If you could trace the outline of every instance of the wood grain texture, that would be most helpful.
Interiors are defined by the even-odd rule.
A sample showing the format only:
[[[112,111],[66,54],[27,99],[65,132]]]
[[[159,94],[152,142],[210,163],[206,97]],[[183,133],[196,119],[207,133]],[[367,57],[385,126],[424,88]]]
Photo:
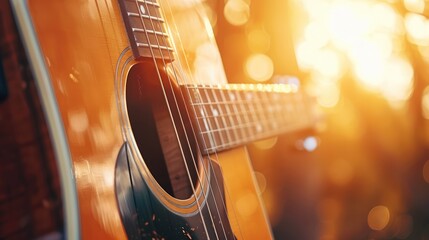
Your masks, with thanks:
[[[33,0],[28,4],[44,57],[52,82],[66,133],[72,159],[74,173],[78,194],[82,239],[127,239],[121,220],[115,196],[114,181],[115,164],[118,152],[124,141],[121,125],[121,114],[118,109],[115,83],[116,65],[123,50],[129,47],[126,31],[121,17],[118,2],[106,0],[90,1],[67,1]],[[231,215],[235,223],[236,236],[240,239],[270,239],[271,235],[253,179],[251,166],[243,147],[237,150],[226,152],[212,158],[221,163],[225,176],[226,189],[230,194],[227,198],[230,213],[243,211],[237,203],[244,203],[241,197],[244,190],[245,195],[253,204],[250,209],[239,215]],[[181,24],[181,17],[186,20],[192,15],[178,6],[180,1],[160,1],[161,8],[174,11],[164,15],[168,24],[174,20],[179,26],[169,26],[172,30],[178,57],[176,67],[184,67],[185,75],[176,80],[180,83],[191,83],[212,84],[225,83],[225,77],[217,50],[214,45],[203,45],[215,53],[208,58],[213,59],[214,65],[197,66],[192,64],[198,60],[199,55],[205,56],[198,44],[213,43],[213,39],[207,34],[205,22],[201,19],[191,20],[192,25]],[[185,56],[191,64],[185,67]],[[129,65],[136,63],[132,60]],[[188,35],[194,32],[199,34]]]

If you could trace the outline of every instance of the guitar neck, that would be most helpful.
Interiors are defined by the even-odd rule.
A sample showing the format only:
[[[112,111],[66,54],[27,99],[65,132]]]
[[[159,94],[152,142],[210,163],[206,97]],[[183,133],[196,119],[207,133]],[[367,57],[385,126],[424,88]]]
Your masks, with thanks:
[[[313,108],[313,104],[308,96],[299,90],[298,86],[289,84],[228,84],[224,85],[188,85],[182,86],[188,94],[188,110],[194,114],[194,122],[199,129],[199,142],[203,152],[208,154],[228,149],[254,141],[278,135],[284,133],[309,128],[314,124],[315,120]]]

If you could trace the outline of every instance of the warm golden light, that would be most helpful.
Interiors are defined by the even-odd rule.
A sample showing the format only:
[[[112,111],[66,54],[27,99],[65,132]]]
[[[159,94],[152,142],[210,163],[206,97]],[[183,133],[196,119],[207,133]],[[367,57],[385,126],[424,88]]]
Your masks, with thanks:
[[[380,2],[374,4],[371,8],[371,12],[370,12],[372,20],[372,25],[371,27],[373,31],[378,33],[385,32],[392,34],[403,34],[403,27],[402,18],[396,10],[391,5],[384,3]]]
[[[317,103],[323,107],[330,108],[335,106],[338,102],[340,98],[340,91],[336,83],[328,80],[324,80],[326,81],[322,81],[318,82],[316,86],[317,90]]]
[[[257,28],[250,31],[247,36],[249,48],[254,52],[261,52],[263,53],[268,51],[270,47],[270,37],[263,29]]]
[[[339,99],[339,90],[336,84],[325,80],[335,81],[341,78],[346,68],[344,60],[348,59],[351,64],[351,69],[361,84],[368,89],[380,94],[396,106],[408,99],[413,89],[413,80],[414,72],[408,59],[404,57],[396,36],[403,34],[403,29],[400,16],[392,6],[386,3],[369,1],[355,1],[345,0],[322,4],[317,4],[324,8],[317,11],[308,3],[315,1],[306,0],[304,5],[309,13],[311,19],[304,29],[303,38],[296,46],[296,52],[298,63],[301,69],[310,71],[315,89],[320,88],[317,95],[319,104],[325,107],[334,107]],[[414,19],[410,25],[415,26],[411,29],[420,29],[414,33],[421,40],[425,31],[421,29],[423,25]]]
[[[319,51],[314,58],[313,67],[315,70],[324,76],[329,77],[334,79],[338,79],[340,77],[342,68],[340,57],[339,58],[338,53],[332,50],[328,49],[324,49],[324,50]]]
[[[327,45],[330,39],[329,33],[328,30],[325,25],[320,22],[316,21],[314,21],[309,23],[306,27],[304,31],[304,36],[306,41],[313,46],[319,48],[323,47]]]
[[[423,0],[404,0],[404,4],[407,10],[412,12],[419,13],[423,13],[425,9],[425,1]]]
[[[405,26],[410,40],[414,43],[420,45],[427,46],[429,43],[429,20],[427,20],[424,16],[417,14],[411,13],[409,13],[405,15]]]
[[[388,224],[390,220],[390,213],[388,208],[384,206],[380,205],[371,209],[368,215],[368,225],[371,229],[379,231],[384,229]]]
[[[370,6],[367,2],[363,1],[344,1],[332,4],[329,13],[329,21],[328,25],[331,36],[334,43],[342,49],[347,49],[354,45],[360,38],[368,33],[371,29],[371,19],[369,13],[368,15]]]
[[[244,25],[242,24],[248,23],[247,22],[249,18],[249,7],[248,3],[242,0],[228,0],[225,5],[224,10],[224,15],[226,20],[231,24],[237,26]]]
[[[355,70],[359,81],[365,86],[380,93],[388,100],[392,102],[400,102],[408,99],[413,89],[413,79],[414,71],[409,61],[402,57],[394,57],[386,58],[377,46],[373,46],[366,49],[362,48],[355,57],[356,61]]]
[[[408,60],[403,58],[391,58],[389,62],[386,64],[384,76],[383,83],[379,88],[384,96],[391,102],[399,102],[407,100],[410,96],[413,89],[413,78],[414,72],[413,68]]]
[[[314,56],[320,49],[316,46],[311,43],[306,41],[302,41],[297,44],[295,48],[296,55],[298,64],[301,69],[306,70],[311,70],[313,66],[313,62]]]
[[[246,72],[250,78],[256,81],[265,81],[271,78],[273,74],[274,68],[272,60],[266,55],[262,54],[252,54],[247,60],[245,64],[245,68]]]

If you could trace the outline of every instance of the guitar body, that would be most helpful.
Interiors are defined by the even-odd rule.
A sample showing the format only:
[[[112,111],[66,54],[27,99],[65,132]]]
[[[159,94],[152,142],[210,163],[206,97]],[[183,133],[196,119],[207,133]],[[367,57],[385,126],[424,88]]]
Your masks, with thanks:
[[[188,154],[200,159],[197,169],[199,180],[191,183],[192,193],[179,198],[174,197],[158,182],[159,178],[153,174],[157,165],[157,159],[146,161],[145,156],[150,156],[139,141],[137,135],[150,142],[150,138],[144,134],[151,129],[144,127],[137,133],[138,120],[131,120],[131,104],[140,101],[130,97],[133,90],[128,84],[142,76],[147,84],[139,90],[143,99],[153,91],[160,91],[158,83],[154,86],[150,83],[159,81],[154,73],[145,73],[158,64],[144,59],[134,59],[118,1],[109,0],[89,1],[13,0],[13,4],[19,28],[33,68],[51,135],[60,171],[65,219],[65,232],[67,239],[144,239],[148,238],[167,239],[268,239],[272,238],[268,223],[262,206],[253,172],[245,147],[241,147],[209,155],[200,155],[194,146]],[[221,62],[205,17],[197,1],[164,0],[159,2],[166,19],[166,24],[171,33],[177,56],[169,70],[178,68],[179,76],[163,69],[160,73],[172,79],[172,92],[178,91],[179,86],[185,84],[226,84]],[[166,129],[171,132],[169,127],[159,127],[162,121],[155,119],[167,113],[154,111],[155,124],[158,128],[159,141],[163,142],[163,136],[174,137],[175,133],[159,133]],[[158,109],[158,102],[153,100],[148,108]],[[183,134],[190,130],[185,128],[175,134]],[[211,216],[211,221],[206,221],[202,216]],[[185,120],[187,127],[191,120]],[[134,111],[138,117],[138,109]]]

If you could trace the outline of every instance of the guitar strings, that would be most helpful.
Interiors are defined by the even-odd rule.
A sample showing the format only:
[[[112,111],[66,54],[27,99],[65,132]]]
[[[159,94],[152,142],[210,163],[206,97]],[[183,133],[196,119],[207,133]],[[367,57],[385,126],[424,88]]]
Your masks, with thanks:
[[[222,195],[216,175],[214,175],[215,181],[219,194]],[[222,221],[220,221],[220,222],[225,238],[228,238]],[[217,201],[214,201],[215,207],[220,220],[220,216],[219,208],[217,204]],[[173,64],[172,69],[173,67],[173,73],[176,79],[178,79],[176,69]],[[161,39],[166,46],[167,46],[167,40],[165,35]],[[212,169],[213,169],[212,163],[210,159],[207,159],[208,163],[209,163],[208,167]],[[190,114],[186,105],[185,106],[185,110],[188,117],[190,117]],[[192,132],[195,138],[196,138],[195,130],[193,126],[191,125]],[[184,96],[182,90],[183,89],[179,89],[182,99],[183,100],[184,100]],[[212,194],[214,197],[214,193],[212,187],[210,187],[209,190]],[[173,96],[177,107],[177,100],[175,95],[173,92]],[[185,127],[181,116],[179,112],[181,122],[183,127]],[[205,168],[205,166],[204,165],[202,171],[205,172],[209,171],[209,170]],[[167,50],[169,58],[172,59],[171,53]],[[193,162],[196,169],[198,168],[194,158]],[[196,173],[198,177],[200,182],[201,182],[201,177],[198,173],[199,172]],[[207,173],[203,175],[207,178],[208,181],[208,175]],[[226,207],[222,200],[222,202],[225,211]],[[156,38],[159,45],[159,40],[157,35]],[[161,23],[157,22],[158,26],[159,27],[160,27]],[[178,58],[178,61],[181,66],[180,58]],[[188,144],[189,148],[190,146],[189,141],[187,138]],[[214,225],[215,233],[217,235],[215,226]],[[171,81],[169,78],[170,82],[170,86],[172,87],[171,85]],[[210,211],[210,207],[209,210],[209,214],[211,215]],[[169,5],[170,11],[171,13],[171,8]],[[227,214],[226,211],[223,214]],[[160,51],[161,53],[162,55],[162,51]],[[198,143],[197,141],[197,145],[199,145]],[[164,20],[167,21],[167,19]],[[206,145],[205,142],[204,145]],[[189,91],[188,94],[189,96]]]
[[[219,238],[213,218],[209,203],[207,201],[207,206],[214,230],[216,236],[219,240]],[[185,131],[185,135],[188,147],[191,152],[192,152],[191,146],[186,131]],[[164,67],[167,67],[165,63],[164,55],[160,47],[159,51],[163,61]],[[173,64],[171,65],[175,78],[178,79],[176,69]],[[174,91],[172,91],[174,100],[177,108],[179,109],[178,103]],[[227,236],[222,221],[220,221],[223,233],[226,240]],[[214,201],[215,207],[220,220],[220,213],[216,201]],[[195,169],[198,169],[196,161],[193,155],[191,155]],[[180,111],[179,112],[179,116],[182,126],[185,130],[185,127]],[[165,35],[161,35],[164,37],[160,38],[167,47],[167,41]],[[170,86],[170,88],[173,88],[171,79],[169,75],[167,75]],[[200,174],[196,171],[197,177],[201,184],[202,180]],[[191,117],[187,108],[185,104],[185,110],[188,117]],[[155,34],[155,38],[159,46],[159,40],[158,35]],[[191,128],[195,138],[196,137],[194,129],[191,124]],[[171,60],[172,58],[171,53],[167,50],[168,55]],[[212,187],[209,187],[209,191],[211,191],[214,198],[214,195]],[[162,29],[160,22],[157,22],[158,28]],[[184,97],[181,89],[178,90],[181,92],[182,99],[184,102]],[[208,175],[206,172],[204,175],[209,183]],[[202,164],[202,171],[206,171],[204,164]],[[147,4],[147,2],[144,2],[149,12],[150,10]],[[152,20],[151,21],[152,26],[155,31],[155,27]],[[206,200],[206,197],[204,189],[202,192]],[[217,184],[218,182],[215,174],[214,177]],[[209,165],[211,162],[209,159],[208,161]],[[180,65],[180,60],[178,60],[178,61]],[[218,188],[219,190],[219,185]]]
[[[178,29],[175,19],[173,14],[171,14],[173,22],[173,24],[177,33],[179,32]],[[184,48],[183,43],[181,38],[179,34],[178,39],[178,41],[181,48],[184,53]],[[220,190],[219,182],[216,176],[214,176],[218,192],[221,193],[221,188]],[[230,195],[228,189],[224,188],[225,195],[230,199]],[[241,228],[239,224],[237,224],[239,230],[239,234],[243,239],[243,236]],[[236,219],[237,219],[237,214],[235,208],[232,208],[232,212]],[[202,138],[203,145],[207,150],[207,144],[204,138]],[[170,12],[172,12],[172,9],[170,4],[169,1],[166,1]],[[225,201],[222,201],[223,206],[225,211],[227,210]],[[186,66],[190,69],[190,67],[189,63],[185,57]],[[208,161],[210,165],[210,166],[213,170],[213,164],[209,158]],[[218,155],[216,149],[214,151],[215,158],[218,159]],[[189,97],[191,94],[186,86],[185,88]],[[193,107],[195,117],[197,117],[196,112],[195,106],[191,106]],[[199,121],[196,121],[199,129],[200,128],[201,130],[201,127]],[[184,98],[182,89],[180,89],[181,97]],[[181,62],[180,58],[178,58],[179,63],[182,67],[183,66]],[[208,116],[206,111],[205,108],[202,108],[205,113],[206,116]],[[194,126],[191,126],[193,130],[194,136],[195,138],[195,131],[193,127]],[[195,80],[191,74],[192,81],[195,82]],[[189,117],[189,113],[187,107],[186,106],[186,110]],[[210,122],[211,121],[208,121],[210,126],[208,127],[212,129]],[[222,93],[222,97],[225,98],[223,92]],[[169,21],[166,18],[165,21]],[[215,139],[213,136],[211,138]],[[217,209],[219,208],[216,205]],[[164,36],[164,40],[165,42],[165,38]],[[226,211],[225,214],[227,214]]]
[[[153,49],[151,44],[150,39],[146,30],[147,29],[143,18],[141,13],[140,12],[140,6],[138,2],[138,0],[135,1],[137,9],[142,25],[145,30],[145,34],[148,42],[149,49],[151,53],[153,62],[160,82],[164,97],[166,101],[169,114],[173,119],[173,115],[170,108],[165,90],[163,86],[161,75],[156,61]],[[208,230],[204,220],[204,216],[202,214],[201,207],[199,203],[197,199],[196,198],[197,201],[196,201],[199,212],[207,238],[210,239],[209,235],[208,234]],[[195,186],[194,188],[193,182],[189,174],[189,170],[187,165],[185,161],[185,166],[188,173],[188,175],[193,193],[194,196],[196,196]],[[173,120],[173,125],[176,137],[179,143],[180,143],[180,138],[179,140],[177,129]],[[183,159],[186,159],[182,148],[180,144],[179,145],[179,146]],[[146,3],[146,7],[147,9],[147,5]]]
[[[175,123],[176,122],[172,121],[173,127],[175,132],[176,138],[179,144],[179,148],[184,161],[185,166],[188,176],[192,190],[198,209],[199,215],[200,215],[207,239],[210,239],[209,233],[204,218],[201,206],[197,198],[195,187],[193,183],[192,178],[190,175],[189,168],[186,161],[186,157],[183,151],[178,134],[177,128]],[[142,14],[140,11],[140,6],[137,0],[136,1],[137,12],[139,11],[140,20],[144,29],[145,29],[145,33],[148,43],[149,49],[151,53],[153,62],[155,67],[164,97],[168,110],[170,116],[172,120],[173,120],[173,116],[164,87],[161,75],[155,58],[154,51],[151,44],[150,39],[146,30],[147,30]],[[164,66],[165,66],[165,60],[162,54],[162,49],[159,47],[160,52]],[[154,26],[151,18],[149,17],[150,22]],[[146,2],[144,2],[146,6],[145,7],[149,10]],[[210,214],[210,216],[213,226],[213,219]],[[172,81],[168,78],[169,82]],[[155,35],[158,42],[156,34]],[[158,44],[159,46],[159,41]],[[174,90],[173,93],[174,95]],[[185,133],[186,135],[186,130]]]

